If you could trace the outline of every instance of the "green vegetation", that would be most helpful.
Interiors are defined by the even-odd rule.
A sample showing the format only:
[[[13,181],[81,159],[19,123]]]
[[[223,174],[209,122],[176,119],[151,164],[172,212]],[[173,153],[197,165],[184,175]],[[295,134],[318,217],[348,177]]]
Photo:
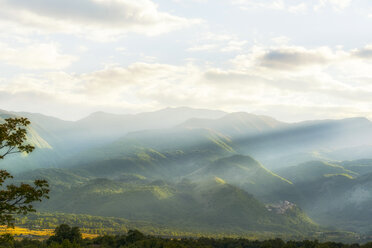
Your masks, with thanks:
[[[98,113],[78,122],[67,122],[39,115],[25,114],[35,121],[32,126],[27,126],[29,143],[39,149],[30,155],[7,160],[1,167],[24,168],[47,167],[30,170],[24,170],[15,177],[16,186],[22,183],[31,184],[39,178],[50,182],[51,198],[34,206],[44,213],[17,219],[17,225],[34,227],[54,228],[62,223],[80,227],[83,231],[98,234],[118,234],[129,229],[137,229],[147,234],[173,236],[254,237],[258,238],[287,237],[299,238],[308,237],[317,238],[329,230],[343,233],[335,235],[334,240],[357,233],[372,234],[369,224],[372,220],[370,213],[372,190],[372,162],[368,160],[337,162],[338,157],[346,157],[359,146],[363,146],[363,154],[368,154],[369,135],[372,125],[368,120],[359,118],[286,124],[264,116],[256,116],[243,113],[210,113],[184,109],[173,109],[137,115],[120,116]],[[0,112],[0,118],[13,117],[12,113]],[[205,114],[215,119],[199,119]],[[322,160],[302,163],[315,158]],[[271,170],[271,168],[286,167],[281,169]],[[347,234],[339,229],[351,231]],[[333,239],[329,234],[325,238]]]
[[[7,180],[14,178],[11,174],[5,170],[0,170],[0,224],[3,225],[13,226],[14,222],[14,214],[26,214],[35,211],[35,209],[32,203],[36,202],[48,197],[49,190],[47,181],[43,180],[34,180],[33,185],[22,183],[18,185],[6,183]],[[0,125],[0,161],[9,155],[19,153],[31,153],[34,149],[34,147],[26,142],[27,138],[27,131],[26,127],[31,123],[25,118],[7,118]]]
[[[338,242],[320,242],[316,240],[312,241],[308,240],[300,241],[284,241],[280,238],[270,239],[260,241],[256,239],[234,238],[228,238],[226,237],[217,239],[209,237],[192,238],[182,237],[177,238],[175,237],[154,236],[146,235],[137,230],[130,230],[124,234],[98,236],[92,239],[83,239],[79,227],[70,227],[70,225],[62,224],[55,228],[54,235],[50,236],[47,240],[35,240],[24,238],[20,240],[15,240],[11,235],[3,235],[0,239],[0,247],[13,248],[19,247],[36,248],[44,247],[47,248],[75,248],[84,247],[113,248],[136,247],[140,248],[165,247],[177,247],[184,248],[188,247],[203,248],[214,248],[235,247],[258,248],[347,248],[369,248],[372,244],[368,243],[361,245],[355,243],[351,245]]]

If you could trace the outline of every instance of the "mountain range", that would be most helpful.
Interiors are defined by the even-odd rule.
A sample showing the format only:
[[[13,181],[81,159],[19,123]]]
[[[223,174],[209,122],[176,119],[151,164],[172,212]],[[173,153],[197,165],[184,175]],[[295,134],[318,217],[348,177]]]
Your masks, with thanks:
[[[124,218],[130,221],[143,221],[157,225],[189,230],[242,233],[252,231],[306,235],[328,229],[339,229],[369,234],[368,224],[372,219],[371,205],[372,165],[372,124],[368,119],[359,117],[337,120],[322,120],[293,123],[282,122],[270,117],[243,113],[227,113],[220,111],[184,108],[169,108],[158,111],[131,115],[116,115],[98,112],[78,121],[66,121],[40,114],[0,111],[0,121],[9,117],[21,116],[29,118],[32,124],[28,129],[28,139],[37,149],[32,155],[13,157],[0,162],[1,167],[17,173],[16,181],[28,181],[38,178],[46,178],[51,184],[51,199],[38,205],[39,211],[58,212]]]

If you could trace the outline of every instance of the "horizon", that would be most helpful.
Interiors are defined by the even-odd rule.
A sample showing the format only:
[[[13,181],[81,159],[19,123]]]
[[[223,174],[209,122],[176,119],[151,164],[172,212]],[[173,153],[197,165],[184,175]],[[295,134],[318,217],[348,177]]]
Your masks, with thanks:
[[[185,109],[205,111],[217,111],[224,112],[225,115],[232,114],[242,113],[257,116],[262,116],[272,118],[280,122],[292,124],[304,122],[334,120],[356,119],[361,118],[368,119],[366,120],[371,121],[371,119],[367,117],[363,116],[353,116],[341,118],[335,118],[313,119],[306,119],[295,121],[286,121],[279,118],[274,118],[273,116],[251,113],[242,111],[232,112],[225,111],[217,109],[195,108],[184,106],[180,106],[178,107],[167,107],[159,109],[152,111],[148,111],[132,113],[114,113],[103,111],[97,111],[89,113],[89,114],[78,119],[64,119],[56,116],[50,115],[45,114],[37,112],[19,111],[14,111],[10,110],[0,109],[0,111],[3,111],[15,114],[21,114],[23,113],[41,115],[48,117],[55,118],[63,121],[76,122],[87,118],[93,115],[102,113],[105,114],[119,116],[135,116],[140,114],[160,112],[165,110],[172,109],[176,110]],[[210,118],[204,118],[207,119],[212,119]]]

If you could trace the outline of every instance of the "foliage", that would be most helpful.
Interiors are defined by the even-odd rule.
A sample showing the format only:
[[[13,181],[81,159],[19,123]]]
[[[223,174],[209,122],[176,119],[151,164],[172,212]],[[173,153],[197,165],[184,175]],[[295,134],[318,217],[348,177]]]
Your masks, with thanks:
[[[177,238],[153,236],[145,235],[137,230],[129,230],[126,234],[112,235],[105,235],[97,237],[93,239],[86,239],[77,241],[71,238],[71,230],[75,229],[67,225],[63,224],[56,228],[54,238],[58,235],[60,239],[52,241],[48,240],[41,241],[28,239],[16,240],[9,236],[4,236],[0,238],[0,247],[25,248],[76,248],[80,247],[115,248],[151,248],[156,247],[173,248],[228,248],[232,247],[249,248],[368,248],[372,247],[372,243],[367,243],[363,245],[357,244],[345,244],[337,242],[320,242],[316,240],[312,241],[308,240],[298,241],[284,241],[279,238],[271,239],[260,241],[241,238],[223,238],[219,239],[202,237],[200,238]],[[77,232],[79,232],[77,227]]]
[[[43,180],[35,180],[33,185],[22,183],[19,185],[9,184],[5,184],[5,180],[14,178],[11,174],[5,170],[0,170],[0,224],[6,224],[13,227],[14,217],[15,214],[26,214],[35,211],[34,207],[31,203],[41,200],[48,197],[49,190],[47,181]],[[0,124],[0,160],[5,158],[8,155],[16,153],[31,153],[34,149],[34,147],[26,142],[27,136],[27,131],[26,127],[31,123],[25,118],[7,118],[4,123]]]
[[[0,159],[4,159],[4,157],[11,154],[23,152],[27,153],[31,153],[35,148],[31,145],[26,143],[27,135],[27,131],[26,126],[30,125],[30,121],[26,118],[9,118],[5,119],[5,123],[0,124],[0,151],[4,151],[0,155]]]
[[[61,244],[66,240],[67,240],[71,243],[80,243],[82,240],[82,235],[79,228],[77,227],[72,227],[72,229],[69,225],[65,224],[62,224],[56,228],[54,232],[54,235],[49,238],[47,242],[49,244],[53,243],[53,242]]]

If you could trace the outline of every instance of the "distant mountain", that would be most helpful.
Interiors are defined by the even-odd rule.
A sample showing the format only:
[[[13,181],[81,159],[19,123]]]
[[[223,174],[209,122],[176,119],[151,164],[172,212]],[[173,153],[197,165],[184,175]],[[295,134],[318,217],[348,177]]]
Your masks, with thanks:
[[[146,131],[131,133],[120,139],[110,144],[98,148],[94,148],[81,153],[71,159],[69,163],[75,168],[82,168],[87,170],[91,173],[99,174],[107,176],[117,175],[119,173],[132,173],[154,178],[170,177],[178,177],[189,173],[212,160],[223,156],[227,156],[235,153],[231,143],[230,139],[222,135],[211,130],[199,129],[191,130],[175,128],[176,129]]]
[[[159,129],[170,128],[179,124],[191,118],[219,118],[226,114],[225,112],[212,110],[195,109],[184,107],[178,108],[168,108],[153,112],[149,112],[130,115],[120,115],[98,112],[92,114],[85,118],[74,122],[70,121],[64,121],[57,118],[47,116],[39,114],[20,112],[15,114],[26,117],[39,126],[48,138],[50,142],[54,144],[66,156],[94,147],[111,142],[121,137],[130,132],[151,129]]]
[[[294,183],[305,183],[312,182],[316,181],[325,177],[329,177],[337,175],[342,175],[351,178],[357,177],[359,174],[356,172],[346,169],[340,165],[329,163],[331,162],[317,161],[309,161],[296,166],[288,167],[277,170],[276,173],[290,180]]]
[[[292,124],[284,123],[267,116],[260,116],[244,113],[227,113],[219,111],[185,108],[169,108],[157,111],[132,115],[117,115],[98,112],[76,122],[65,121],[39,114],[23,113],[18,114],[27,117],[32,121],[34,128],[42,139],[57,151],[60,157],[69,158],[85,150],[102,147],[124,136],[128,133],[156,129],[165,131],[169,129],[171,134],[173,128],[194,130],[201,129],[210,131],[225,136],[230,139],[235,151],[242,154],[251,155],[264,163],[268,168],[273,169],[292,165],[311,160],[318,159],[331,161],[336,160],[351,160],[365,158],[372,152],[372,123],[364,118],[354,118],[339,120],[309,121]],[[59,160],[61,167],[71,162],[51,156],[53,161]],[[161,144],[159,137],[157,145]]]
[[[132,115],[117,115],[100,112],[96,112],[85,118],[78,121],[74,124],[75,131],[79,131],[80,135],[85,135],[84,137],[89,138],[94,133],[95,139],[100,138],[109,139],[113,140],[126,134],[132,132],[150,129],[159,129],[170,128],[191,118],[198,118],[202,117],[207,118],[218,118],[226,114],[225,112],[219,111],[199,109],[195,109],[184,107],[178,108],[168,108],[153,112],[149,112]]]
[[[188,120],[180,125],[181,127],[188,128],[202,128],[211,129],[232,137],[236,137],[248,135],[255,135],[276,129],[281,128],[288,126],[288,124],[278,121],[270,117],[266,116],[260,116],[241,112],[237,113],[231,113],[224,116],[218,119],[209,119],[193,118]]]
[[[359,160],[349,161],[345,161],[337,163],[346,169],[353,171],[361,175],[372,173],[372,159],[361,159]]]
[[[329,153],[335,151],[353,147],[361,146],[372,145],[372,123],[368,120],[364,118],[349,118],[351,119],[335,120],[315,121],[303,122],[289,125],[285,128],[277,129],[260,134],[254,135],[243,136],[233,139],[234,144],[238,147],[237,151],[244,154],[248,154],[253,156],[264,163],[271,169],[295,165],[302,162],[308,161],[311,156],[301,156],[304,154],[320,154],[326,159]],[[335,160],[335,155],[329,157]],[[348,159],[354,159],[352,156]],[[316,160],[316,157],[311,158]]]

